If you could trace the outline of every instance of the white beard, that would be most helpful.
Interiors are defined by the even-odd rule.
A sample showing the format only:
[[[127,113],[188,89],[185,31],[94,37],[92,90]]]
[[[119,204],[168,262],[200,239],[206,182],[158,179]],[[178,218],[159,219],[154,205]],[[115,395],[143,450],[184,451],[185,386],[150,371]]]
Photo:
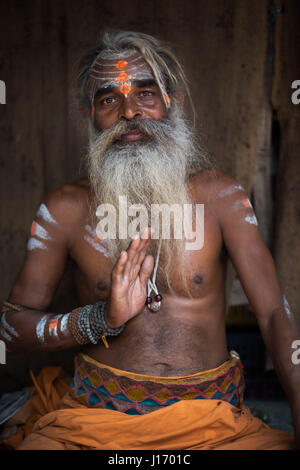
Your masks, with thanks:
[[[187,188],[187,181],[191,175],[201,170],[207,166],[207,157],[197,147],[194,135],[189,129],[184,119],[180,117],[176,107],[170,114],[168,119],[163,119],[159,121],[144,119],[120,122],[111,128],[100,133],[96,133],[92,136],[88,156],[89,175],[93,196],[93,212],[99,204],[111,204],[115,207],[118,221],[119,213],[119,196],[126,196],[128,206],[135,204],[143,204],[149,215],[148,220],[151,221],[151,204],[166,204],[170,207],[174,204],[178,204],[183,208],[183,204],[192,204]],[[183,244],[184,240],[162,239],[161,251],[158,275],[164,285],[170,288],[169,275],[171,263],[176,250],[176,266],[182,270],[183,277],[185,252]],[[119,238],[117,229],[117,239],[105,240],[114,263],[117,260],[122,250],[126,250],[131,240]],[[119,141],[120,137],[131,129],[139,129],[146,134],[146,137],[135,142],[125,143]],[[149,253],[156,257],[158,240],[152,240]],[[159,236],[162,237],[161,226]]]

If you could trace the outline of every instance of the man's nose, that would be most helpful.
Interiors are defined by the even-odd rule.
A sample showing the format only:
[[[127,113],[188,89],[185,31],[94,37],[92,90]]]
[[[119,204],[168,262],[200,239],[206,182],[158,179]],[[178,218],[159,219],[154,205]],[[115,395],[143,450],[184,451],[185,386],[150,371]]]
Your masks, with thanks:
[[[120,111],[120,119],[128,119],[128,120],[132,119],[136,117],[140,117],[142,113],[141,112],[138,105],[135,101],[135,100],[129,96],[124,98],[122,107]]]

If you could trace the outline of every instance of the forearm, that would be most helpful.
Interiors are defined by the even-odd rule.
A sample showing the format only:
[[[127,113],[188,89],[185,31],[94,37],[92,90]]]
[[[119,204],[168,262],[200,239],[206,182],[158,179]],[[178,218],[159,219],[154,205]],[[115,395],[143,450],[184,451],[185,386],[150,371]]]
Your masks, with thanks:
[[[294,350],[292,347],[293,342],[300,339],[300,327],[299,323],[291,311],[287,313],[283,307],[274,311],[266,318],[258,319],[263,337],[281,384],[289,401],[293,413],[300,413],[300,397],[299,393],[300,387],[300,364],[293,363],[292,357]]]
[[[105,336],[114,336],[120,334],[125,325],[118,328],[111,328],[107,322],[105,317],[109,318],[108,303],[100,301],[93,305],[87,305],[83,307],[79,307],[70,312],[63,314],[46,313],[5,302],[2,308],[2,313],[0,321],[0,339],[5,342],[9,352],[25,352],[56,351],[71,348],[80,345],[87,344],[91,342],[95,344],[102,340],[105,346],[109,347]]]
[[[78,345],[71,332],[68,324],[69,320],[70,312],[63,314],[48,313],[30,309],[23,307],[19,310],[14,310],[4,307],[1,314],[0,327],[0,339],[4,341],[9,352],[24,352],[57,351],[74,347]]]

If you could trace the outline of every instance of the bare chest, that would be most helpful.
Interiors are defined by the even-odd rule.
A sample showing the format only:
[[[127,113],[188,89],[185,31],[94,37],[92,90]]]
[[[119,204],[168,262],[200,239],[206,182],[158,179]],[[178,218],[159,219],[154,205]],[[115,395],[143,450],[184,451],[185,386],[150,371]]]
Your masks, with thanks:
[[[218,225],[210,214],[206,212],[204,222],[204,242],[201,249],[187,250],[183,253],[183,266],[185,275],[183,280],[183,273],[179,268],[180,264],[175,254],[167,271],[162,260],[159,268],[156,283],[159,290],[163,295],[171,286],[178,295],[185,295],[185,289],[188,288],[192,296],[199,297],[206,296],[214,287],[223,274],[225,257],[222,248],[222,240]],[[72,250],[71,255],[75,263],[74,278],[80,300],[84,303],[90,303],[106,299],[109,295],[111,284],[111,275],[114,265],[107,244],[97,238],[95,228],[86,222],[78,231],[77,237]]]

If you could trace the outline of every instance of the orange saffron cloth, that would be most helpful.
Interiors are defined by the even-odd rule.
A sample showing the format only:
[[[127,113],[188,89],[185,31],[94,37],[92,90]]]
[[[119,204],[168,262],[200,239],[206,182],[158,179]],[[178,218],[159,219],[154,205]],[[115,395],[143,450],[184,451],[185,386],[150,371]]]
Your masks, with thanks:
[[[142,415],[130,415],[113,410],[88,408],[69,397],[70,378],[65,376],[61,367],[45,367],[36,379],[31,371],[36,393],[31,398],[32,411],[24,426],[13,436],[4,442],[8,447],[21,450],[94,450],[104,449],[115,450],[176,449],[193,450],[279,450],[289,450],[294,448],[293,436],[283,431],[272,429],[261,420],[253,416],[248,408],[244,405],[240,408],[233,406],[227,402],[219,400],[183,400],[153,412]]]

